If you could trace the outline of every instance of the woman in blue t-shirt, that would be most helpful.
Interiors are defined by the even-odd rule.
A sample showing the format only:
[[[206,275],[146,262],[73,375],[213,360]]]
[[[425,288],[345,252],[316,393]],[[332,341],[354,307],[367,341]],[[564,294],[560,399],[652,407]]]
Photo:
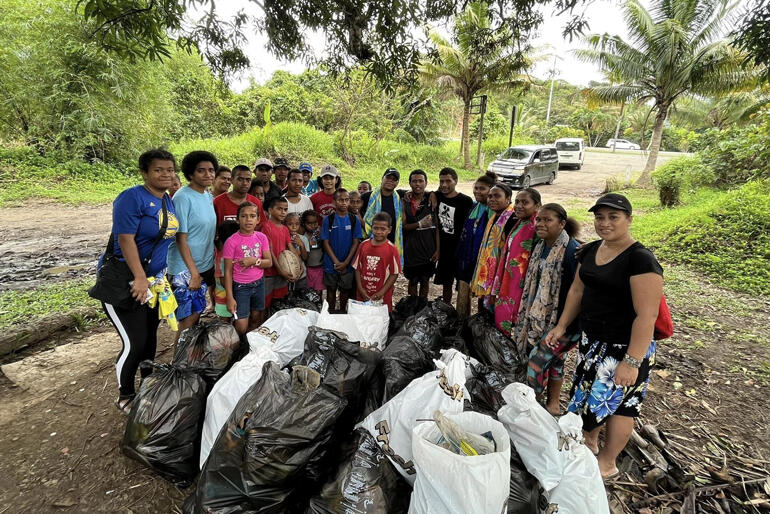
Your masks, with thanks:
[[[179,321],[177,340],[182,331],[196,324],[206,305],[206,290],[215,286],[214,249],[217,221],[212,194],[207,190],[213,183],[215,172],[219,165],[215,156],[207,151],[193,151],[184,156],[181,165],[183,175],[190,182],[175,194],[173,200],[179,224],[179,228],[174,241],[169,248],[168,259],[168,273],[178,304],[176,316]]]
[[[116,371],[119,388],[119,398],[115,401],[118,408],[127,413],[135,393],[135,375],[141,361],[155,358],[157,339],[157,328],[160,320],[157,301],[152,308],[147,301],[151,278],[165,281],[168,248],[178,229],[174,206],[166,190],[172,186],[176,172],[176,164],[173,154],[161,149],[146,151],[139,157],[139,167],[145,184],[127,189],[118,195],[113,204],[113,219],[112,234],[114,241],[112,250],[115,257],[126,262],[133,276],[130,286],[132,297],[137,301],[130,305],[114,305],[103,303],[104,310],[118,332],[123,346],[116,363]]]
[[[514,330],[514,341],[529,357],[527,376],[528,383],[542,401],[543,390],[547,390],[546,409],[554,415],[559,415],[559,397],[563,380],[564,357],[577,343],[581,334],[578,321],[573,322],[555,347],[548,347],[543,339],[556,324],[565,304],[567,295],[574,278],[577,267],[575,252],[580,244],[573,238],[579,233],[579,223],[572,218],[568,218],[566,211],[560,204],[550,203],[542,206],[536,214],[534,224],[539,241],[533,248],[523,283],[517,323]]]

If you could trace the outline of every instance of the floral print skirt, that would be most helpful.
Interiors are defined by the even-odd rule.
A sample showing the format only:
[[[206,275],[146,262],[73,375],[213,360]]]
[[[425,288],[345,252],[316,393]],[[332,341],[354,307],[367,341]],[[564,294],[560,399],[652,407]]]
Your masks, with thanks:
[[[651,369],[654,364],[656,348],[656,342],[652,341],[639,369],[638,376],[635,385],[628,387],[617,386],[614,381],[615,369],[625,356],[628,345],[603,343],[597,340],[590,341],[585,335],[578,347],[578,358],[572,386],[569,411],[579,414],[583,420],[583,430],[590,431],[602,425],[610,415],[638,417],[641,411],[641,405],[646,395]]]

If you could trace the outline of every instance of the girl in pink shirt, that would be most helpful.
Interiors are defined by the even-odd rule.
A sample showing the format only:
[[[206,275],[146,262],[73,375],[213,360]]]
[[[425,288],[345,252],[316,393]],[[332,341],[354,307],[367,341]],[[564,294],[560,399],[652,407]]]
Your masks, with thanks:
[[[227,310],[234,314],[236,331],[241,335],[260,326],[264,320],[265,300],[264,269],[272,266],[272,258],[267,237],[256,229],[260,222],[259,211],[254,203],[246,201],[239,205],[237,215],[240,230],[225,241],[222,251],[225,265],[225,274],[224,285],[227,297]]]

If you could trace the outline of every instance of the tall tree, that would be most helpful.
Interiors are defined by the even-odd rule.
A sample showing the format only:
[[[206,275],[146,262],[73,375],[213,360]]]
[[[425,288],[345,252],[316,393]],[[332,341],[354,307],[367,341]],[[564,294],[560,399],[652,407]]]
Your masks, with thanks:
[[[472,165],[469,146],[469,124],[471,101],[478,93],[506,90],[522,86],[527,83],[521,74],[529,65],[529,60],[514,48],[514,38],[508,26],[504,25],[493,27],[487,3],[482,1],[475,1],[468,4],[464,11],[455,17],[451,42],[434,29],[429,32],[429,37],[435,49],[432,58],[424,60],[419,69],[421,75],[426,81],[438,84],[442,88],[452,91],[464,104],[461,135],[465,168],[470,169]]]
[[[249,0],[241,3],[245,7],[230,17],[224,17],[214,0],[78,0],[78,10],[97,27],[91,31],[91,36],[105,48],[135,58],[161,59],[170,55],[170,46],[176,44],[189,49],[196,47],[211,66],[222,74],[247,68],[251,62],[243,50],[250,30],[267,35],[267,49],[282,60],[303,58],[311,64],[324,63],[328,69],[339,71],[362,65],[382,83],[389,85],[402,81],[413,83],[423,48],[418,28],[428,23],[443,24],[467,4],[450,0],[347,0],[340,2],[325,0]],[[581,8],[589,0],[490,0],[493,14],[500,24],[508,26],[519,41],[523,41],[539,27],[550,9],[553,15],[569,14],[562,33],[572,38],[588,26]],[[309,39],[314,32],[324,32],[324,55],[320,57]],[[522,44],[515,51],[523,55],[528,49]]]
[[[744,64],[745,58],[729,41],[720,38],[732,20],[731,12],[734,7],[725,0],[654,0],[650,10],[646,9],[639,0],[628,0],[623,7],[629,35],[628,42],[615,34],[591,35],[586,38],[591,48],[576,50],[576,55],[583,60],[599,64],[607,72],[618,78],[620,83],[592,88],[594,94],[605,102],[635,101],[639,103],[651,102],[654,118],[649,157],[638,183],[643,186],[651,184],[650,175],[656,164],[665,121],[674,103],[681,97],[689,95],[715,96],[737,89],[753,86],[756,75],[754,70]]]

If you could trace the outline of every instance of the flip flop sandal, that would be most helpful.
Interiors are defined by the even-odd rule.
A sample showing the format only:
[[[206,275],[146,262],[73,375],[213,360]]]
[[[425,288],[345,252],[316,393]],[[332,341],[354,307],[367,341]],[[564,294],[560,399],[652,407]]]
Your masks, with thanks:
[[[612,480],[618,477],[620,474],[619,470],[615,469],[615,471],[606,476],[602,476],[602,479],[604,482]]]
[[[121,411],[123,415],[128,416],[130,412],[131,408],[131,404],[133,400],[133,396],[129,398],[119,398],[115,400],[114,404],[117,409]]]

